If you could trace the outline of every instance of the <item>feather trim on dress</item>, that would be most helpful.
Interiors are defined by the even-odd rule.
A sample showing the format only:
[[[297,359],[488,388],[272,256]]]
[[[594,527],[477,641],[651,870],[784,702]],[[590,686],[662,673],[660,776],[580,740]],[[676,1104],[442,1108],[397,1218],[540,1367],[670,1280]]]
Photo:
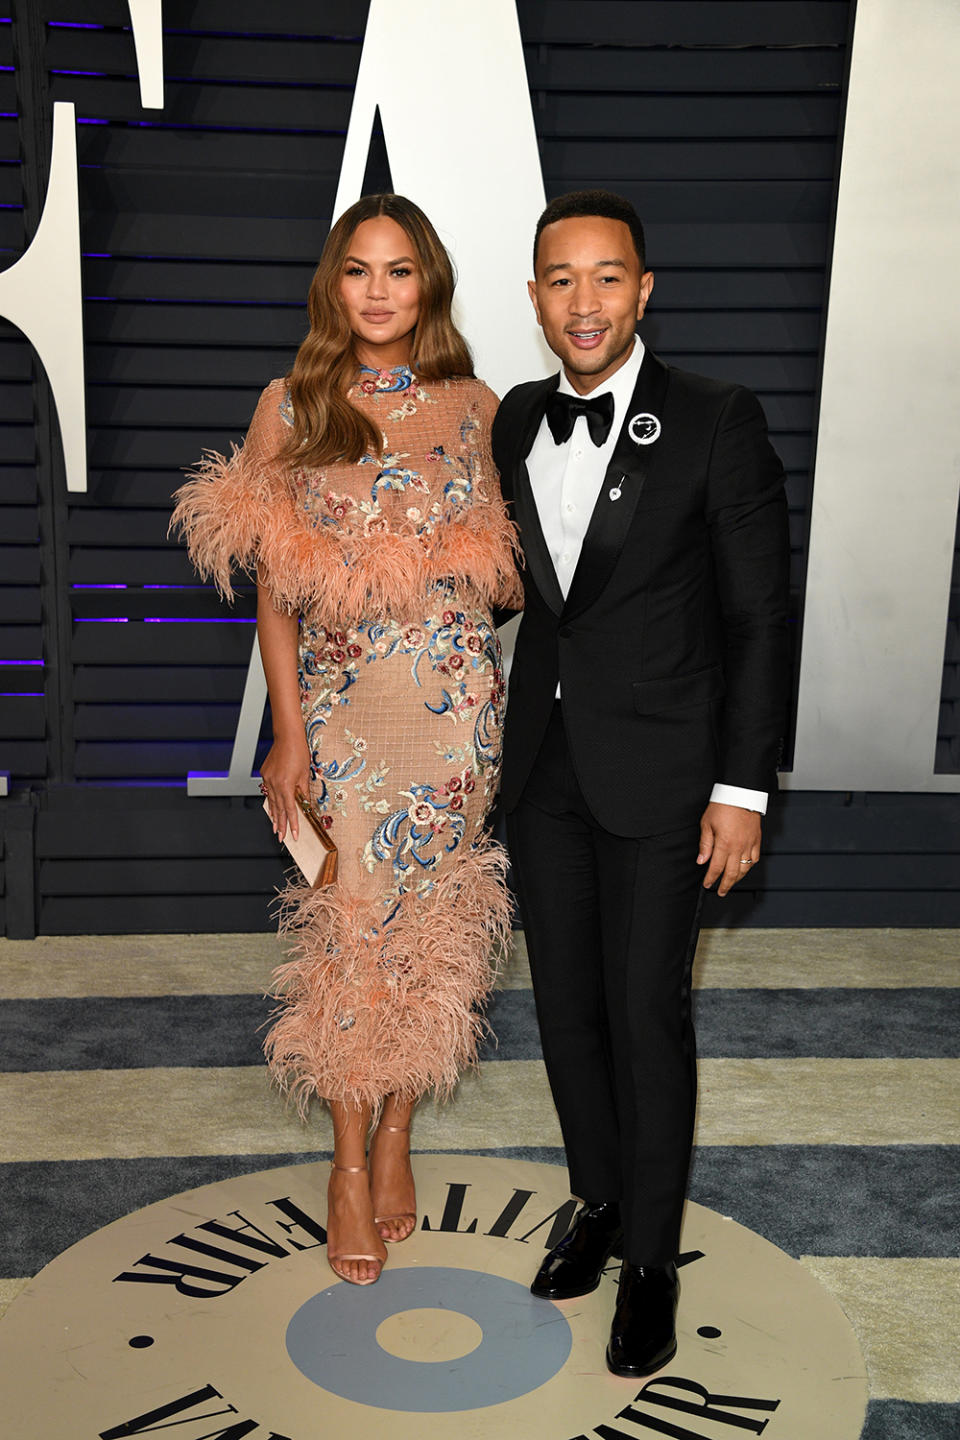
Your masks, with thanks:
[[[455,868],[441,874],[428,894],[406,893],[385,921],[383,901],[362,900],[338,884],[320,891],[294,881],[281,896],[281,932],[291,943],[292,959],[275,970],[273,995],[282,1001],[264,1045],[272,1076],[304,1114],[312,1097],[379,1108],[386,1094],[413,1101],[431,1090],[446,1099],[464,1066],[476,1064],[477,1044],[488,1028],[482,1014],[495,974],[491,959],[501,956],[509,932],[510,904],[504,883],[506,852],[492,840],[482,840],[459,857]]]
[[[316,523],[297,505],[293,485],[277,479],[276,472],[249,462],[243,450],[234,447],[230,459],[209,451],[178,492],[169,528],[182,532],[193,564],[204,579],[212,579],[221,595],[233,601],[232,572],[259,573],[281,608],[310,611],[328,624],[372,614],[412,620],[421,617],[425,593],[435,584],[450,579],[470,589],[484,605],[498,604],[517,587],[515,530],[501,507],[484,503],[461,507],[462,515],[441,522],[427,535],[373,527],[364,535]]]

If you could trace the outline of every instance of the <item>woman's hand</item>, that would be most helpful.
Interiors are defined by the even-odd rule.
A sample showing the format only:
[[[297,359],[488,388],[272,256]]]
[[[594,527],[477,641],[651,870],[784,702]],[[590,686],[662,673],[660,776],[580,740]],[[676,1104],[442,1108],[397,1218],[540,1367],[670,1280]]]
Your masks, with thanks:
[[[261,775],[273,828],[279,840],[283,841],[288,829],[295,841],[299,836],[300,812],[296,797],[298,790],[308,802],[310,798],[310,755],[305,733],[301,731],[300,735],[291,739],[276,738],[261,767]]]

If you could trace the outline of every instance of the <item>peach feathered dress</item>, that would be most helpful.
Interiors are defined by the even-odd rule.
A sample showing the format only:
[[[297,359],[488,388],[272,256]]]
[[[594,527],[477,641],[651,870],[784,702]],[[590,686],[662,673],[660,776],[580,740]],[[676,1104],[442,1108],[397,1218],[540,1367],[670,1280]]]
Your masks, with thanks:
[[[303,717],[310,751],[313,801],[340,850],[339,880],[325,891],[292,881],[282,898],[281,929],[290,941],[290,958],[274,975],[279,1008],[264,1045],[274,1078],[305,1107],[311,1097],[378,1105],[388,1093],[414,1100],[431,1089],[445,1096],[475,1054],[492,977],[491,956],[509,923],[503,854],[484,829],[498,785],[504,696],[500,651],[490,612],[493,603],[519,605],[513,531],[504,510],[488,441],[497,399],[483,383],[466,377],[424,382],[402,367],[387,371],[362,370],[350,397],[383,434],[382,453],[316,470],[286,470],[276,459],[293,419],[284,381],[274,380],[263,392],[242,451],[207,458],[179,493],[172,522],[184,531],[195,566],[231,598],[231,569],[258,570],[278,605],[300,614],[299,671]]]

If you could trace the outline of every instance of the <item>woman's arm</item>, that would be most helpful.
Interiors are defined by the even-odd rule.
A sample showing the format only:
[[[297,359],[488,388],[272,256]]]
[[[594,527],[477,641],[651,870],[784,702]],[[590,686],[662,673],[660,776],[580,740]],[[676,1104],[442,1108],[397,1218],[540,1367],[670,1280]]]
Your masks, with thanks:
[[[261,767],[261,775],[266,788],[270,815],[276,835],[282,842],[288,827],[295,840],[299,833],[299,811],[296,799],[297,790],[310,799],[310,757],[300,705],[298,670],[298,616],[276,608],[270,591],[258,576],[257,601],[257,633],[269,694],[273,726],[273,744]]]

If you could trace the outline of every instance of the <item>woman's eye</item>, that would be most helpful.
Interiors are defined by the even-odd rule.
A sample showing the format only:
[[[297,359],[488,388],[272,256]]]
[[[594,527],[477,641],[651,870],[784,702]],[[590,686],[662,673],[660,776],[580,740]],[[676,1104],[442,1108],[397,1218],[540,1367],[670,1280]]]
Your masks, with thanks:
[[[349,266],[345,273],[348,277],[362,277],[365,273],[362,267],[354,265],[356,266]]]
[[[405,267],[396,267],[391,273],[397,278],[407,278],[412,273],[410,269]]]

